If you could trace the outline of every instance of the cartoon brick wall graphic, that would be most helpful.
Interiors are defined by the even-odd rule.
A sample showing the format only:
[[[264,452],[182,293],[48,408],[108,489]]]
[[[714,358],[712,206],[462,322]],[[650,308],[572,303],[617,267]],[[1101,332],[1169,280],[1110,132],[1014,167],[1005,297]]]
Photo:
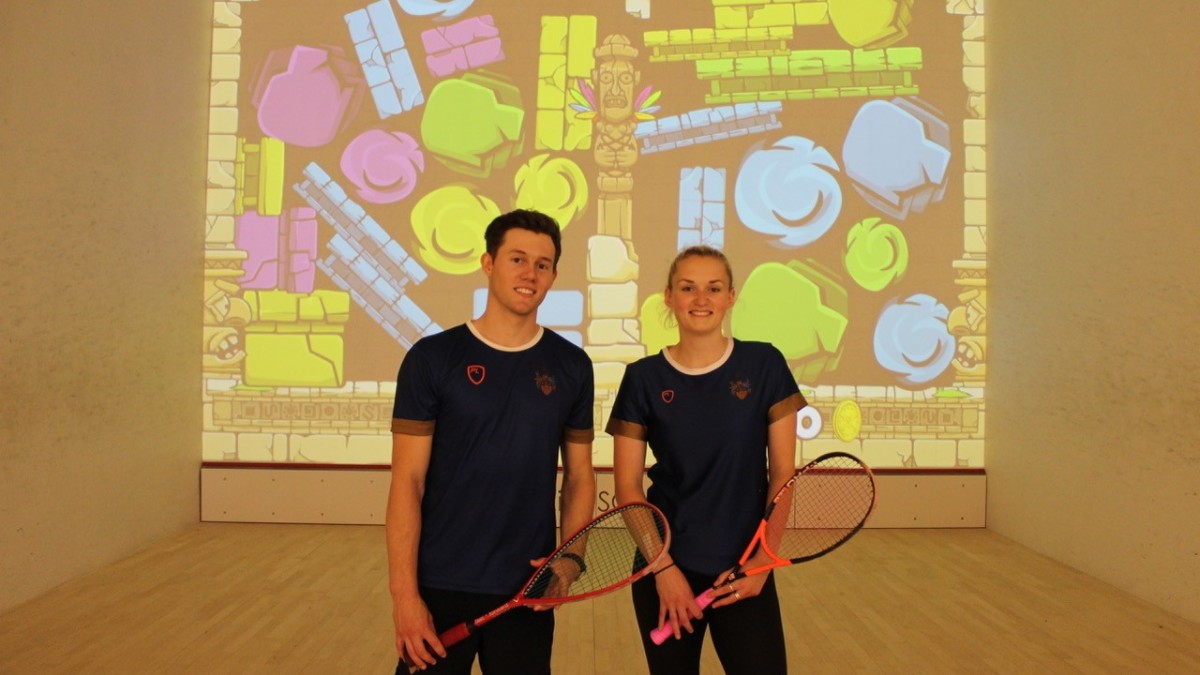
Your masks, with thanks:
[[[596,45],[597,29],[595,16],[544,16],[541,20],[536,96],[537,104],[534,145],[538,150],[577,150],[590,148],[592,140],[592,125],[589,120],[578,117],[570,106],[572,102],[570,91],[573,83],[580,78],[588,78],[595,65],[594,49]]]
[[[830,23],[830,7],[826,0],[778,0],[771,2],[760,0],[714,0],[714,26],[718,29],[736,29],[820,25]]]
[[[499,31],[491,14],[466,19],[452,24],[423,31],[421,37],[425,53],[426,66],[433,75],[444,78],[457,72],[498,62],[505,58]]]
[[[585,349],[593,361],[596,374],[597,404],[603,410],[619,382],[624,365],[645,355],[645,346],[640,342],[637,265],[633,242],[633,170],[641,154],[635,134],[638,116],[650,90],[643,85],[636,61],[639,53],[624,35],[608,35],[594,51],[595,67],[589,75],[585,99],[592,103],[591,114],[586,116],[593,123],[596,142],[593,148],[593,157],[597,165],[597,234],[589,238],[586,294],[589,323],[586,333]]]
[[[240,289],[235,280],[243,275],[242,264],[247,255],[235,246],[235,216],[239,207],[238,162],[240,146],[238,135],[238,93],[241,74],[241,49],[242,25],[240,4],[233,2],[214,2],[210,86],[206,204],[204,230],[204,264],[202,297],[203,321],[202,369],[205,378],[228,378],[240,372],[245,355],[240,330],[249,319],[249,310],[239,296]]]
[[[625,0],[625,11],[627,15],[640,19],[647,20],[651,18],[651,12],[652,0]]]
[[[794,38],[794,28],[787,26],[766,28],[687,28],[666,30],[648,31],[643,34],[643,41],[648,51],[648,58],[651,63],[660,62],[693,61],[703,59],[782,55],[791,51],[787,44]]]
[[[959,290],[958,305],[951,309],[947,322],[948,329],[957,337],[956,353],[952,365],[956,374],[956,383],[981,387],[987,374],[987,213],[986,204],[985,69],[984,52],[985,24],[981,1],[951,0],[947,4],[947,12],[963,15],[963,81],[968,91],[968,119],[963,121],[964,167],[963,181],[964,201],[963,256],[952,264],[956,273],[955,283]]]
[[[614,392],[620,381],[626,364],[646,355],[639,326],[640,310],[638,303],[638,261],[631,241],[621,236],[599,234],[589,237],[587,257],[587,295],[588,319],[585,348],[593,360],[598,392],[609,388]]]
[[[677,248],[682,250],[690,246],[704,245],[724,250],[726,173],[724,169],[707,167],[689,167],[680,170]]]
[[[284,181],[285,147],[282,141],[265,136],[259,143],[251,143],[242,138],[238,138],[235,165],[235,213],[240,215],[248,210],[253,210],[264,216],[277,216],[281,213]]]
[[[700,59],[695,62],[697,78],[709,83],[710,92],[705,98],[706,103],[717,104],[777,100],[803,100],[910,95],[919,94],[919,87],[914,81],[913,74],[922,69],[922,52],[920,47],[894,47],[882,50],[850,50],[838,49],[789,51],[786,55],[737,57],[729,59]]]
[[[778,116],[782,111],[782,102],[764,102],[732,105],[707,108],[639,123],[635,132],[642,154],[665,151],[754,134],[759,134],[783,128]]]
[[[343,384],[344,360],[344,343],[341,334],[349,317],[349,295],[343,292],[318,290],[310,294],[299,294],[282,291],[246,291],[244,298],[250,308],[251,319],[246,328],[246,356],[243,375],[245,384],[253,386],[293,386],[338,387]]]
[[[423,91],[394,12],[388,0],[378,0],[361,9],[346,14],[344,18],[363,74],[380,118],[385,119],[413,109],[425,102]]]
[[[311,208],[293,207],[279,216],[265,216],[252,211],[236,217],[235,245],[246,252],[247,258],[243,262],[244,276],[236,280],[241,288],[249,290],[280,289],[296,293],[308,293],[313,290],[315,277],[317,252],[317,225],[315,213]]]
[[[441,308],[426,303],[444,294],[423,287],[419,297],[410,285],[430,281],[426,270],[461,276],[481,252],[459,242],[476,240],[483,227],[448,227],[463,220],[485,222],[506,207],[531,206],[553,214],[564,225],[594,217],[597,230],[586,237],[586,282],[550,295],[538,320],[585,348],[595,361],[597,419],[606,419],[625,363],[678,339],[665,322],[658,277],[641,282],[635,242],[728,244],[740,250],[747,239],[781,244],[837,237],[819,248],[842,247],[841,260],[813,262],[797,254],[776,279],[742,283],[736,314],[752,308],[779,287],[803,294],[812,345],[791,363],[820,423],[798,434],[802,457],[837,449],[859,453],[869,464],[906,467],[982,466],[987,333],[986,91],[983,0],[714,0],[677,16],[699,17],[698,26],[641,32],[627,22],[649,18],[652,0],[626,0],[623,29],[636,34],[635,42],[599,39],[597,21],[589,16],[542,17],[519,6],[484,9],[472,0],[360,0],[333,11],[325,39],[314,31],[264,52],[259,32],[289,24],[285,0],[219,0],[214,2],[204,238],[203,457],[207,460],[387,463],[393,373],[366,376],[379,381],[345,381],[340,327],[296,306],[294,321],[265,321],[263,294],[340,293],[345,309],[369,318],[404,348],[440,328]],[[849,386],[833,369],[852,362],[839,358],[840,284],[859,308],[874,298],[881,309],[893,292],[938,328],[937,361],[921,373],[883,369],[884,382]],[[738,209],[737,181],[749,183],[748,150],[786,151],[805,161],[824,204],[832,204],[835,184],[843,191],[844,210],[855,217],[824,233],[825,213],[807,229],[762,218],[743,219]],[[841,132],[848,132],[857,109],[903,114],[923,131],[902,162],[888,162],[921,177],[919,188],[845,153],[844,138],[813,134],[826,152],[794,140],[807,129],[792,126],[824,100],[853,99]],[[637,103],[602,120],[596,97],[584,95],[580,83],[594,87],[601,53],[608,71],[626,67],[641,80],[632,94],[634,102],[647,83],[660,87],[671,116],[647,120]],[[942,263],[953,288],[912,288],[928,220],[947,236],[962,237],[961,257]],[[634,219],[633,181],[639,164],[671,172],[654,222]],[[937,85],[956,56],[939,30],[961,19],[961,105],[932,90],[924,70],[937,70]],[[428,104],[436,84],[452,93],[437,114],[378,121]],[[488,181],[420,183],[431,159],[461,175]],[[611,461],[611,438],[597,434],[595,461]],[[408,251],[390,236],[410,227],[416,236]],[[284,151],[293,164],[285,174],[302,201],[283,192]],[[925,110],[916,96],[926,89],[944,112]],[[762,331],[795,320],[767,312]],[[492,143],[460,138],[479,129],[501,139]],[[422,127],[422,119],[456,118],[459,124]],[[785,205],[785,191],[766,191],[764,200]],[[890,354],[893,364],[911,360],[913,348]],[[678,9],[658,2],[660,20]],[[476,204],[464,219],[450,208]],[[613,152],[603,162],[595,154],[598,144]],[[939,198],[963,199],[961,207],[938,203]],[[751,315],[733,321],[736,336]],[[517,34],[538,43],[517,47]]]
[[[335,235],[325,244],[331,255],[317,262],[317,267],[342,289],[388,334],[407,349],[421,337],[439,332],[441,327],[404,293],[407,284],[420,284],[428,275],[425,269],[358,204],[348,197],[340,185],[315,163],[310,163],[304,170],[304,180],[293,187],[335,230]]]

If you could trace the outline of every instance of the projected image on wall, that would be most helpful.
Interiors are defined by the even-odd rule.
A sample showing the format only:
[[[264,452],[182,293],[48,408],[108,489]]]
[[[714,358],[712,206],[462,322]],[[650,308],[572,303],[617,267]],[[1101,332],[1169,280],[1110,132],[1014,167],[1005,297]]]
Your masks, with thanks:
[[[611,465],[612,441],[603,431],[625,365],[677,340],[661,298],[669,263],[683,247],[702,243],[725,250],[733,264],[738,297],[726,331],[739,339],[771,342],[783,352],[810,406],[798,416],[798,452],[805,460],[832,449],[853,452],[875,467],[983,467],[987,318],[986,283],[984,23],[982,0],[713,0],[687,3],[646,0],[545,0],[537,4],[484,0],[247,0],[214,2],[204,290],[203,452],[205,461],[378,465],[390,463],[390,420],[397,368],[415,341],[478,316],[484,307],[483,230],[493,217],[513,208],[534,208],[553,216],[562,227],[564,252],[554,288],[539,312],[539,322],[583,347],[595,362],[597,466]]]

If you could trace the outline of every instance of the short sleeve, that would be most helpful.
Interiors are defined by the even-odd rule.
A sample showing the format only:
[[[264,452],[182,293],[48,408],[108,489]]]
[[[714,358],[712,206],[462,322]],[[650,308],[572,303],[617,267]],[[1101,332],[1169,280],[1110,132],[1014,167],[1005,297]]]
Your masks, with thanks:
[[[614,436],[624,436],[640,440],[647,440],[647,428],[648,408],[636,367],[632,365],[626,367],[606,429],[607,433]]]
[[[564,430],[564,442],[591,443],[594,439],[594,398],[595,394],[593,365],[590,359],[584,353],[577,361],[577,367],[580,371],[580,388],[568,418],[567,424]]]
[[[807,402],[801,393],[782,353],[772,345],[768,345],[768,352],[766,356],[766,380],[769,384],[770,395],[768,399],[772,404],[768,407],[767,420],[769,425],[806,406]]]
[[[427,356],[418,343],[408,353],[402,362],[398,372],[392,422],[392,432],[413,435],[432,435],[438,411],[438,401],[436,385],[433,378],[432,368]]]

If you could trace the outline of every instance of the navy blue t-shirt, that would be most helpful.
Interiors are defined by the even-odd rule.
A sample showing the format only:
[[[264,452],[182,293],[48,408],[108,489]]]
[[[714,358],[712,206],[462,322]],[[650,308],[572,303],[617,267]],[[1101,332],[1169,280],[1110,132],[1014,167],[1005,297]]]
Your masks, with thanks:
[[[767,451],[769,424],[807,405],[781,353],[768,343],[733,340],[725,358],[702,372],[687,370],[669,361],[664,353],[649,356],[627,366],[606,430],[611,434],[646,440],[656,463],[647,471],[652,484],[646,498],[664,511],[672,531],[671,556],[680,566],[699,573],[716,575],[736,564],[761,519],[768,498]]]
[[[556,545],[556,486],[559,448],[564,441],[591,442],[593,435],[594,376],[591,363],[584,351],[548,329],[527,346],[511,350],[487,344],[465,324],[418,341],[407,354],[399,369],[392,427],[394,433],[434,436],[421,507],[422,523],[418,555],[418,583],[435,589],[507,595],[515,593],[533,571],[528,561],[549,554]]]

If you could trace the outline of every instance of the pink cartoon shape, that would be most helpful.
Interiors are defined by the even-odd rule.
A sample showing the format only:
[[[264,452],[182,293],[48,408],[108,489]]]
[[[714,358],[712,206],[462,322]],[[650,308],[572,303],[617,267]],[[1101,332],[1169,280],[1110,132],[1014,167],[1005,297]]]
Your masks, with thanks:
[[[421,36],[426,55],[426,64],[432,73],[440,77],[445,77],[456,72],[479,67],[505,59],[498,30],[490,14],[464,20],[450,25],[424,31]]]
[[[312,293],[315,280],[317,249],[317,224],[315,211],[307,207],[295,207],[285,211],[282,216],[265,216],[251,210],[237,217],[235,223],[235,246],[245,251],[248,256],[243,263],[244,275],[238,279],[239,286],[247,290],[281,289],[298,293]],[[287,246],[281,251],[281,245]]]
[[[348,144],[342,155],[341,170],[355,187],[359,198],[372,203],[390,203],[402,200],[414,191],[418,175],[424,171],[425,165],[424,155],[411,135],[401,132],[388,132],[373,128],[361,134]]]
[[[318,256],[318,225],[315,211],[308,207],[295,207],[285,212],[288,249],[288,264],[282,283],[285,290],[295,293],[311,293],[314,288],[317,267],[315,263]]]
[[[321,48],[297,46],[272,52],[267,58],[259,72],[252,103],[258,110],[258,123],[263,133],[292,145],[303,147],[317,147],[327,144],[345,127],[361,105],[365,86],[353,65],[337,47]]]

